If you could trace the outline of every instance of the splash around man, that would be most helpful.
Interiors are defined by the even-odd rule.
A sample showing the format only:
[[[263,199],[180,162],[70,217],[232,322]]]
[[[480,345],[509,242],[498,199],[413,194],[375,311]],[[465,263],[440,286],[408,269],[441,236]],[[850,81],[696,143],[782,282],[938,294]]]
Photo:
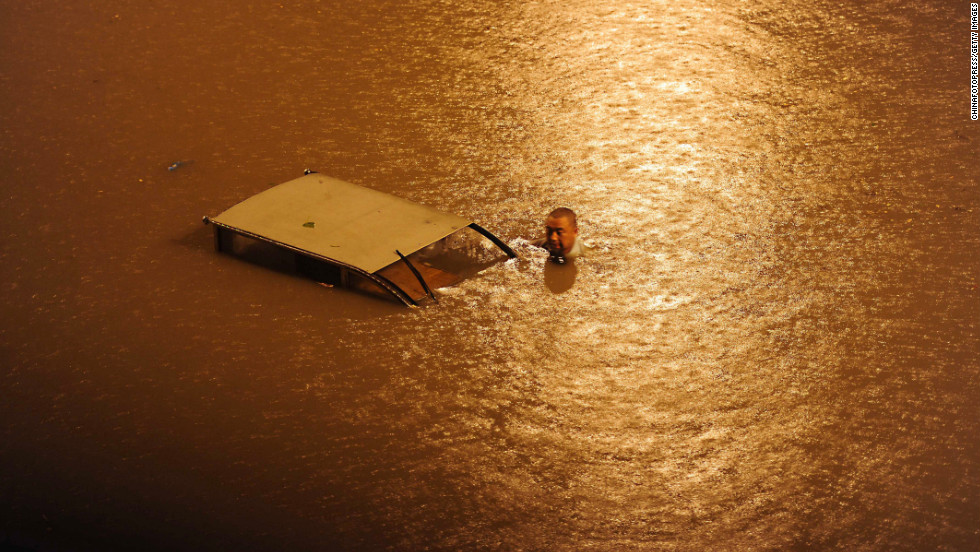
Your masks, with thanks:
[[[578,236],[577,216],[571,209],[562,207],[554,210],[547,216],[545,223],[545,238],[535,243],[549,251],[551,260],[560,264],[564,263],[566,259],[573,259],[580,256],[584,253],[584,248]]]

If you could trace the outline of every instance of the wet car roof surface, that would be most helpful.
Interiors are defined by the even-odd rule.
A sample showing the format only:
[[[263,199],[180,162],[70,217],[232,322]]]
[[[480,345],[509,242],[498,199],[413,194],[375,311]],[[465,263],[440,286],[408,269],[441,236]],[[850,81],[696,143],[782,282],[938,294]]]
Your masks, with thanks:
[[[470,221],[382,192],[314,173],[278,185],[237,204],[213,219],[217,223],[263,238],[357,267],[372,273],[398,260],[396,250],[408,255],[468,225]]]

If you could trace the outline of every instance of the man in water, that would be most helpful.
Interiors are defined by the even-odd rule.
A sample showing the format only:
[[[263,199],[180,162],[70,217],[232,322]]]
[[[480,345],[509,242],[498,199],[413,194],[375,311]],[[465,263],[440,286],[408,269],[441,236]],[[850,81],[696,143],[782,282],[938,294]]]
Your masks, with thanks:
[[[578,238],[577,216],[571,209],[562,207],[554,210],[546,217],[545,232],[545,239],[533,243],[548,250],[550,254],[550,260],[562,264],[568,259],[573,259],[580,256],[584,253],[584,246]]]

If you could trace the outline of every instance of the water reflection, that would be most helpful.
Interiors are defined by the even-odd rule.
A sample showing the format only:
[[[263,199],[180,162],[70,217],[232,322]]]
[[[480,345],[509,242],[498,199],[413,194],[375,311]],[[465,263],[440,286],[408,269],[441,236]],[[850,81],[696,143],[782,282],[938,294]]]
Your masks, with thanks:
[[[972,476],[980,457],[977,346],[978,203],[977,142],[958,106],[963,64],[951,54],[966,19],[940,3],[683,2],[625,4],[601,1],[268,4],[230,13],[225,2],[206,1],[159,6],[5,5],[4,82],[0,163],[4,170],[2,379],[3,531],[91,544],[96,549],[143,545],[165,549],[479,549],[864,550],[967,549],[975,543],[980,487]],[[521,256],[439,292],[440,304],[410,310],[215,255],[198,220],[309,166],[472,219],[504,235]],[[572,266],[551,266],[518,237],[538,234],[540,212],[571,204],[604,251]],[[174,159],[196,159],[194,165],[166,172]]]
[[[578,269],[575,259],[570,259],[561,264],[549,261],[544,264],[544,282],[548,289],[554,294],[560,294],[569,290],[574,284]]]

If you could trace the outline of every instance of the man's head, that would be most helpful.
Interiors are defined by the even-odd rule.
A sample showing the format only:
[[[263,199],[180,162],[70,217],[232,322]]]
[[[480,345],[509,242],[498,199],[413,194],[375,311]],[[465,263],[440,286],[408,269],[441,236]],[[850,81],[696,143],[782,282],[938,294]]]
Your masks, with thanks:
[[[547,217],[545,226],[546,236],[545,246],[552,255],[558,255],[563,256],[569,253],[575,242],[578,232],[576,214],[570,209],[562,207],[554,210]]]

